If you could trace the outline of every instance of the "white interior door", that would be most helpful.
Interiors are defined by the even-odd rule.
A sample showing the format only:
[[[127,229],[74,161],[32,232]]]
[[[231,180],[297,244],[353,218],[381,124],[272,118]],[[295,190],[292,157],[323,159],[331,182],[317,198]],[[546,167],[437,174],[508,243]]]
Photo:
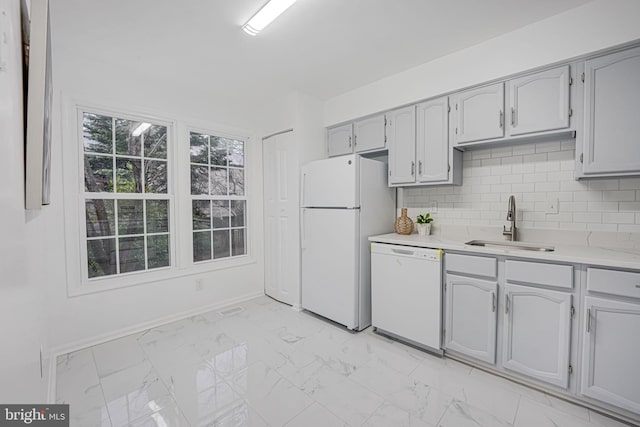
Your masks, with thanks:
[[[289,132],[266,139],[263,143],[263,164],[265,247],[265,293],[275,299],[294,306],[299,306],[300,283],[299,236],[299,194],[297,152],[293,132]]]

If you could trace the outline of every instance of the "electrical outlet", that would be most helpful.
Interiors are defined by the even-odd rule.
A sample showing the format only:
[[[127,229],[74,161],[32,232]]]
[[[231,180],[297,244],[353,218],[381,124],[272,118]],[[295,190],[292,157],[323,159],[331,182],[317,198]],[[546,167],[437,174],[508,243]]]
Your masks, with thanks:
[[[428,209],[429,213],[434,214],[432,213],[437,213],[437,201],[430,201],[428,207]]]
[[[196,279],[195,283],[195,287],[196,291],[201,291],[205,288],[204,287],[203,279]]]
[[[558,214],[559,210],[559,201],[556,197],[556,199],[551,199],[547,200],[546,211],[547,214]]]

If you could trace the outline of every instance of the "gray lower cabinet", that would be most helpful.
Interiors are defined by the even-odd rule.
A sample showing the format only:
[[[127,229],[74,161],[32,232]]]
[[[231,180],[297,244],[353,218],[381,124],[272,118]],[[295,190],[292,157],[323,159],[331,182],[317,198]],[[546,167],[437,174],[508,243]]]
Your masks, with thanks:
[[[492,364],[496,364],[496,342],[497,298],[498,286],[497,281],[472,278],[450,274],[446,274],[446,309],[445,332],[445,345],[447,350],[452,350],[476,359]]]
[[[588,296],[585,299],[585,317],[583,346],[581,394],[632,412],[640,415],[640,303],[626,302],[604,298]]]
[[[562,388],[567,390],[569,383],[569,362],[571,323],[571,305],[572,295],[569,293],[507,283],[504,287],[503,322],[502,364],[504,368]]]

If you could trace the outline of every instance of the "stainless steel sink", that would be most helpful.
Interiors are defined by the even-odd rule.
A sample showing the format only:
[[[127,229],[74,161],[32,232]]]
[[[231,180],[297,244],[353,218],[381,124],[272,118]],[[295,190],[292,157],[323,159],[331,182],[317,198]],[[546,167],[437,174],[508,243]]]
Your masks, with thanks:
[[[467,245],[498,248],[505,249],[525,250],[529,251],[552,252],[556,249],[552,246],[544,246],[538,245],[534,243],[523,242],[501,241],[473,240],[464,243]]]

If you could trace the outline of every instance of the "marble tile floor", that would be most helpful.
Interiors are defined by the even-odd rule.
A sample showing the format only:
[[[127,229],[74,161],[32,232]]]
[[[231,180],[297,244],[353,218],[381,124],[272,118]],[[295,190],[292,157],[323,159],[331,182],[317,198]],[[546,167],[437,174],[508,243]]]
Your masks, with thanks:
[[[360,333],[353,333],[307,313],[300,313],[267,297],[261,297],[239,304],[237,313],[224,316],[218,311],[192,317],[59,357],[57,361],[56,399],[58,403],[70,403],[71,426],[86,427],[154,426],[289,427],[375,426],[384,427],[490,427],[497,426],[534,427],[619,427],[623,424],[594,412],[448,359],[442,359],[375,334],[370,328]]]

